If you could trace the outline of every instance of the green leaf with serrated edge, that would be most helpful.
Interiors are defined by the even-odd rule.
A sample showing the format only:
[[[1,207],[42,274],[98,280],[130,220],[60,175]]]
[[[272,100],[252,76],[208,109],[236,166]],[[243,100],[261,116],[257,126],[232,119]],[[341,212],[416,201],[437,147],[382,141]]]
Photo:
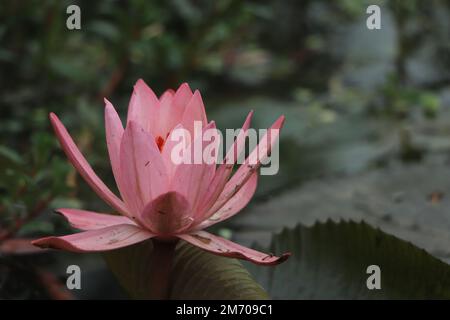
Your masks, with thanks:
[[[258,299],[268,299],[268,295],[259,284],[255,282],[249,273],[238,260],[214,255],[184,242],[180,241],[176,249],[171,279],[170,299],[222,299],[226,300],[241,299],[251,300]],[[143,299],[148,298],[151,284],[149,271],[151,261],[152,245],[149,240],[135,245],[104,253],[108,265],[126,291],[134,298]],[[272,267],[259,267],[264,268],[274,268]]]
[[[276,252],[292,251],[292,258],[275,268],[269,269],[259,268],[246,263],[247,267],[272,298],[277,299],[450,299],[450,266],[408,242],[399,239],[365,223],[345,222],[329,222],[318,223],[311,227],[298,226],[293,229],[285,229],[279,234],[274,236],[269,249],[264,250]],[[367,280],[373,273],[367,274],[367,267],[376,264],[380,269],[381,290],[367,288]]]

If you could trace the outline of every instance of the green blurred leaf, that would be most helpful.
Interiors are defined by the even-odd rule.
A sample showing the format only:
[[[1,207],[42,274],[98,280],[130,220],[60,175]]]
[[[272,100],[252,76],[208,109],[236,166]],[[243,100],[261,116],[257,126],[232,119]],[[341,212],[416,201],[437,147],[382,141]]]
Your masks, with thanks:
[[[181,241],[177,246],[175,259],[172,272],[172,281],[170,293],[170,299],[267,299],[268,297],[265,291],[253,280],[248,272],[239,261],[214,255]],[[109,266],[121,284],[130,294],[134,298],[147,298],[150,285],[149,281],[150,275],[148,271],[151,258],[152,247],[151,242],[147,241],[136,245],[108,252],[104,254]]]
[[[23,160],[21,156],[13,150],[5,146],[0,145],[0,160],[6,160],[11,162],[16,165],[20,165],[23,164]]]
[[[450,299],[450,266],[433,257],[426,252],[409,243],[372,227],[366,223],[344,222],[337,223],[329,221],[309,227],[299,225],[293,229],[287,229],[273,237],[270,248],[265,251],[281,252],[292,251],[292,257],[287,261],[276,268],[270,269],[261,268],[249,264],[248,268],[255,277],[266,289],[271,297],[277,299]],[[369,265],[378,265],[381,270],[381,290],[367,290],[366,282],[369,275],[366,271]]]
[[[55,233],[55,228],[54,224],[48,221],[32,221],[21,227],[20,231],[17,235],[23,235],[40,233],[43,234],[51,234]]]
[[[117,27],[113,24],[106,21],[97,20],[89,24],[88,29],[90,31],[98,35],[99,36],[109,40],[113,41],[117,40],[120,36],[120,32]]]

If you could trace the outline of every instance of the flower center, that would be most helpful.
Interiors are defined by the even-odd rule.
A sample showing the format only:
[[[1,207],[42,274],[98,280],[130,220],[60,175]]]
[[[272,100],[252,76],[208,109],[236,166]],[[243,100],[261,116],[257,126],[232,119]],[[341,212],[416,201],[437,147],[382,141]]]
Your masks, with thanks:
[[[157,145],[160,152],[162,152],[162,151],[165,141],[161,136],[157,136],[155,139],[155,141]]]

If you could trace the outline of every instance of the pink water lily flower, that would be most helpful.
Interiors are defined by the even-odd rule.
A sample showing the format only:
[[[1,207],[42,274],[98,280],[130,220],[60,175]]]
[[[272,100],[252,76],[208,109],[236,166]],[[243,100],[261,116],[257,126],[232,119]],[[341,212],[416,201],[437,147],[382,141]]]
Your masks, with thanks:
[[[232,170],[238,154],[244,147],[253,112],[248,115],[232,146],[234,152],[228,151],[222,164],[174,164],[170,155],[174,144],[170,138],[175,128],[183,128],[194,134],[194,121],[201,121],[204,129],[215,128],[214,122],[208,123],[201,96],[197,90],[193,93],[186,83],[181,85],[177,91],[168,90],[159,99],[143,80],[138,80],[130,101],[125,129],[112,104],[105,99],[105,118],[107,146],[113,173],[121,198],[117,197],[98,177],[75,144],[66,129],[55,114],[50,114],[51,122],[64,151],[72,164],[95,192],[121,215],[117,215],[63,208],[58,210],[72,226],[83,231],[78,233],[59,237],[47,237],[33,241],[34,245],[78,252],[99,252],[125,247],[152,238],[167,241],[178,238],[214,254],[247,260],[260,265],[274,265],[286,260],[290,254],[286,253],[279,257],[247,248],[202,230],[233,216],[246,206],[254,194],[257,186],[258,170],[263,160],[260,155],[255,164],[250,165],[250,160],[257,156],[256,148],[232,175]],[[271,127],[276,134],[262,138],[257,149],[267,156],[278,137],[278,133],[284,122],[283,115]]]

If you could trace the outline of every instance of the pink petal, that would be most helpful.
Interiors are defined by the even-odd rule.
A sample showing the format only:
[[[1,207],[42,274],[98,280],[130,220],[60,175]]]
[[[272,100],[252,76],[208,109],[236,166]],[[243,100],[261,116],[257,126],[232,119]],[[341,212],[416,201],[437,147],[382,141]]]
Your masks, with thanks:
[[[167,89],[160,97],[159,99],[161,100],[161,99],[164,95],[169,94],[173,96],[175,93],[176,92],[172,89]]]
[[[56,211],[61,214],[68,220],[72,227],[82,230],[92,230],[101,229],[105,227],[122,224],[127,224],[136,225],[133,221],[126,217],[116,215],[100,213],[89,211],[75,209],[61,208]]]
[[[69,160],[92,189],[106,202],[122,214],[126,214],[128,210],[125,205],[99,178],[92,169],[75,144],[64,126],[54,113],[50,113],[50,119],[58,139],[63,149]]]
[[[224,160],[224,164],[235,164],[240,154],[244,148],[245,146],[245,142],[246,138],[248,135],[248,130],[250,126],[252,117],[253,117],[253,111],[251,111],[247,116],[245,121],[243,125],[234,142],[228,151],[226,156]]]
[[[123,134],[124,130],[120,119],[115,109],[111,103],[105,98],[105,132],[108,150],[109,155],[112,169],[116,184],[123,198],[123,188],[120,175],[120,147]]]
[[[211,216],[199,224],[198,229],[204,229],[212,225],[227,219],[233,216],[242,210],[249,203],[255,192],[257,187],[258,177],[258,173],[254,172],[248,180],[240,190],[227,202],[216,212]]]
[[[150,132],[155,124],[158,120],[159,101],[157,97],[149,86],[140,78],[135,84],[133,93],[129,104],[127,120],[127,124],[132,121],[136,122],[146,131]]]
[[[155,124],[158,126],[157,134],[162,137],[160,138],[166,139],[167,135],[170,131],[173,126],[178,122],[175,118],[175,111],[173,105],[173,94],[168,93],[166,92],[160,99],[159,116],[158,123]]]
[[[162,138],[165,139],[170,131],[178,124],[181,122],[184,111],[186,106],[192,97],[193,93],[187,83],[183,83],[174,94],[169,95],[165,94],[161,97],[160,102],[160,109],[158,125],[159,125],[159,131]]]
[[[125,224],[106,227],[101,229],[87,231],[60,237],[49,237],[38,239],[31,243],[42,248],[52,248],[65,250],[73,252],[97,252],[106,251],[128,246],[148,239],[154,237],[154,235],[146,230],[134,225]]]
[[[209,216],[216,212],[238,192],[243,186],[254,172],[257,172],[262,162],[270,153],[272,146],[277,142],[280,130],[284,123],[285,117],[281,115],[268,130],[268,132],[263,137],[256,148],[252,151],[244,163],[239,168],[237,171],[227,183],[223,191],[218,198],[216,202],[209,211],[206,216]]]
[[[208,188],[215,172],[216,163],[209,164],[203,161],[203,148],[210,143],[203,140],[203,134],[201,134],[186,148],[190,149],[191,158],[189,163],[182,163],[177,166],[175,173],[171,181],[171,190],[181,194],[186,198],[189,203],[191,208],[195,208]],[[215,123],[212,122],[202,130],[204,132],[210,129],[215,129]],[[201,163],[196,164],[194,154],[200,151],[202,151],[198,156]],[[196,146],[200,146],[201,150],[196,150]]]
[[[176,152],[172,149],[180,144],[186,147],[190,145],[190,142],[187,130],[183,128],[181,124],[179,124],[171,131],[164,144],[161,154],[163,161],[166,166],[167,172],[169,179],[174,175],[176,167],[179,165],[172,158],[172,152]],[[183,148],[179,148],[180,150]]]
[[[226,183],[230,174],[232,169],[232,165],[220,165],[217,169],[213,177],[209,186],[205,192],[204,196],[202,196],[195,210],[196,214],[195,219],[195,224],[199,224],[208,217],[206,215],[208,211],[215,202],[223,190]]]
[[[36,247],[31,244],[32,239],[20,238],[13,238],[11,239],[7,239],[1,242],[0,243],[0,255],[24,255],[38,253],[42,253],[42,250]]]
[[[105,104],[105,124],[107,145],[113,172],[114,175],[118,184],[120,182],[118,178],[120,171],[120,145],[122,138],[124,130],[120,119],[115,109],[111,103],[105,98],[104,100]]]
[[[168,183],[168,179],[165,166],[158,148],[152,135],[139,126],[136,122],[131,121],[126,128],[121,144],[121,153],[120,157],[121,165],[121,179],[123,183],[124,191],[124,199],[127,205],[135,216],[139,216],[147,203],[167,191]]]
[[[269,254],[262,253],[252,249],[241,246],[235,243],[204,231],[200,231],[189,234],[179,235],[178,237],[194,245],[214,254],[222,256],[247,260],[259,265],[275,265],[285,261],[290,255],[290,253],[285,253],[279,257]]]
[[[143,224],[153,232],[159,235],[172,235],[185,229],[191,225],[193,218],[190,217],[191,209],[187,200],[181,194],[174,192],[168,192],[151,201],[145,208],[140,218]]]
[[[207,123],[207,120],[203,102],[199,91],[197,89],[193,95],[191,99],[185,108],[182,118],[181,123],[185,129],[186,128],[191,133],[191,137],[195,136],[194,135],[194,121],[201,121],[204,127]]]
[[[174,102],[173,102],[175,107],[179,113],[179,117],[181,118],[183,114],[184,109],[188,104],[192,98],[193,94],[188,84],[183,82],[177,90],[174,96]]]
[[[222,191],[233,170],[234,165],[245,146],[245,142],[248,132],[253,114],[252,110],[248,115],[241,129],[226,155],[222,164],[218,168],[205,196],[204,197],[202,202],[198,209],[200,213],[199,217],[200,221],[204,219],[204,216],[215,202]]]

